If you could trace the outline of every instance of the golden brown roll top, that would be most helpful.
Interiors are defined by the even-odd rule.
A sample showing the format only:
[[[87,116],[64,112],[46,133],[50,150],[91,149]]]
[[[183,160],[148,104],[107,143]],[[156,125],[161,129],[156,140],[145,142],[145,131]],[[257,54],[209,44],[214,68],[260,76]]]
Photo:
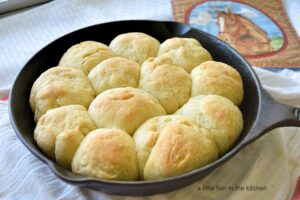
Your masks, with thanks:
[[[243,128],[243,119],[242,114],[237,106],[236,106],[229,100],[221,96],[213,95],[200,95],[191,98],[183,107],[178,110],[175,114],[181,115],[195,121],[198,126],[207,129],[216,142],[218,148],[221,155],[226,153],[229,149],[234,143],[239,136]]]
[[[39,77],[34,83],[31,90],[30,99],[30,103],[34,116],[36,123],[40,117],[45,114],[47,110],[66,105],[75,104],[82,105],[87,108],[91,102],[94,98],[94,92],[87,78],[84,73],[79,70],[71,68],[65,67],[53,67],[42,73]]]
[[[117,55],[125,58],[130,59],[140,64],[141,64],[147,59],[150,57],[154,57],[157,56],[158,50],[160,45],[159,41],[147,34],[138,32],[132,32],[130,33],[120,34],[112,40],[109,46]]]
[[[114,180],[131,181],[138,179],[138,171],[135,147],[133,140],[125,131],[118,129],[96,129],[87,135],[82,142],[76,153],[72,162],[72,170],[74,173],[81,174],[86,176],[104,179]]]
[[[50,110],[44,115],[40,118],[34,131],[34,138],[38,145],[41,150],[48,156],[53,159],[55,158],[58,163],[68,168],[72,160],[74,154],[85,135],[96,128],[94,123],[88,114],[87,109],[80,105],[67,105],[69,106],[64,106]]]
[[[232,67],[224,63],[213,61],[207,61],[198,66],[199,67],[194,68],[191,74],[192,80],[192,96],[212,94],[224,96],[230,100],[236,105],[241,105],[243,98],[243,83],[240,75],[238,71]]]
[[[168,114],[172,114],[182,106],[190,98],[191,84],[191,80],[190,75],[181,68],[167,64],[161,64],[156,62],[155,58],[150,58],[144,62],[141,68],[140,78],[139,83],[139,87],[158,99],[162,106],[164,107]]]
[[[90,115],[96,124],[98,128],[118,128],[124,130],[131,135],[143,122],[152,117],[167,114],[163,107],[159,104],[158,100],[146,92],[140,89],[128,87],[125,88],[116,88],[108,90],[98,95],[95,99],[91,104],[88,110]]]
[[[88,74],[97,64],[106,59],[112,57],[116,56],[115,55],[110,48],[106,45],[99,42],[93,41],[85,41],[78,44],[74,45],[67,50],[62,57],[59,63],[59,66],[70,67],[75,68],[82,71],[86,74]]]
[[[168,115],[166,116],[161,116],[152,118],[148,120],[142,125],[139,128],[135,133],[133,137],[136,145],[137,156],[140,175],[141,178],[146,180],[157,179],[161,179],[182,174],[183,173],[196,169],[217,159],[218,151],[215,142],[210,137],[205,129],[199,127],[191,121],[184,117],[173,115]]]
[[[106,90],[114,88],[123,87],[137,87],[138,85],[139,76],[140,72],[140,68],[139,64],[131,60],[125,58],[119,57],[112,57],[114,58],[109,58],[103,61],[99,64],[93,69],[91,71],[88,76],[89,80],[95,91],[96,95],[101,93]]]

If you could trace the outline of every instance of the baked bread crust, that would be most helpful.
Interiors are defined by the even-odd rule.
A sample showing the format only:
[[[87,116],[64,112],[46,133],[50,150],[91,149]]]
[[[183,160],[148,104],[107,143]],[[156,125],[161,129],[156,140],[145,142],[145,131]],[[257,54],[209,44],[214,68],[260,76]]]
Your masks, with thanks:
[[[72,162],[72,171],[75,173],[97,178],[114,180],[131,181],[138,179],[138,171],[136,155],[135,149],[135,145],[133,140],[125,131],[118,129],[96,129],[87,135],[82,142],[76,153]]]
[[[154,57],[157,56],[158,50],[160,45],[159,41],[147,34],[139,32],[131,32],[129,33],[121,34],[114,38],[111,42],[109,46],[117,55],[125,58],[130,59],[140,64],[142,64],[144,61],[150,57]]]
[[[112,57],[116,56],[115,55],[110,48],[106,45],[102,43],[94,41],[85,41],[78,44],[74,45],[67,50],[62,57],[59,63],[59,66],[70,67],[75,68],[79,70],[82,70],[86,75],[98,64],[102,61],[108,58]]]
[[[87,108],[91,102],[94,98],[94,92],[87,78],[84,73],[78,70],[72,68],[64,67],[52,67],[40,75],[34,83],[32,87],[29,101],[33,112],[36,123],[40,117],[45,114],[47,110],[66,105],[75,104],[82,105]]]
[[[244,93],[243,88],[243,84],[242,79],[238,71],[229,65],[221,62],[211,61],[207,61],[198,66],[194,68],[191,74],[192,80],[192,96],[212,94],[223,96],[227,98],[232,101],[236,105],[240,105],[242,102]]]
[[[177,175],[196,169],[217,159],[218,151],[215,143],[206,130],[198,127],[195,123],[184,117],[173,115],[168,115],[166,116],[159,116],[150,119],[140,126],[133,136],[136,146],[140,178],[145,180],[160,179]]]
[[[160,104],[157,99],[141,89],[128,87],[124,88],[116,88],[108,90],[98,95],[95,99],[91,104],[88,110],[90,115],[96,124],[98,128],[117,128],[125,130],[128,134],[132,135],[134,132],[143,122],[152,117],[166,114],[166,112]]]
[[[197,40],[193,38],[183,38],[175,37],[166,40],[161,44],[159,50],[158,55],[161,55],[170,51],[174,49],[177,49],[181,47],[182,46],[184,46],[188,48],[199,47],[199,46],[202,47],[201,43]]]
[[[163,63],[171,63],[173,65],[181,67],[186,70],[186,72],[190,73],[191,72],[193,68],[206,61],[211,60],[212,60],[212,57],[208,51],[202,47],[200,43],[196,40],[191,38],[172,38],[167,40],[162,43],[159,50],[159,54],[157,58],[157,61]]]
[[[34,131],[34,138],[38,145],[41,150],[49,157],[56,160],[60,164],[65,167],[69,168],[73,157],[75,152],[80,144],[85,135],[92,131],[96,129],[96,127],[94,123],[88,114],[86,108],[80,105],[68,105],[46,111],[48,112],[40,118]]]
[[[139,87],[152,95],[157,98],[163,107],[164,107],[168,114],[172,114],[173,113],[180,108],[183,104],[187,102],[190,97],[191,85],[191,80],[190,75],[181,68],[167,64],[160,64],[155,62],[155,58],[150,58],[146,61],[145,61],[141,68]]]
[[[200,127],[206,128],[214,139],[218,147],[220,154],[221,155],[225,154],[235,142],[239,136],[243,128],[243,119],[242,114],[237,106],[234,105],[231,101],[224,97],[216,95],[200,95],[190,98],[189,100],[183,107],[178,110],[175,114],[181,115],[189,119],[194,121]]]
[[[138,82],[140,74],[140,68],[139,64],[131,60],[125,58],[119,57],[112,57],[114,58],[109,58],[103,61],[94,68],[91,71],[88,76],[90,82],[93,87],[96,94],[97,95],[109,89],[121,87],[138,87]]]

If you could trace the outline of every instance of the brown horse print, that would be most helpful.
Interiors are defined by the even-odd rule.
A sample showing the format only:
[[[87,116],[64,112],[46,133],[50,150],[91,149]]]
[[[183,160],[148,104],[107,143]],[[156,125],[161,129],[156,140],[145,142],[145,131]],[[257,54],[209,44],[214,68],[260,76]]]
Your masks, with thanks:
[[[271,40],[265,31],[245,16],[238,14],[233,13],[228,7],[225,12],[214,9],[217,15],[217,25],[219,28],[219,32],[217,37],[227,42],[236,49],[242,54],[246,56],[253,56],[268,53],[275,51],[271,46]]]

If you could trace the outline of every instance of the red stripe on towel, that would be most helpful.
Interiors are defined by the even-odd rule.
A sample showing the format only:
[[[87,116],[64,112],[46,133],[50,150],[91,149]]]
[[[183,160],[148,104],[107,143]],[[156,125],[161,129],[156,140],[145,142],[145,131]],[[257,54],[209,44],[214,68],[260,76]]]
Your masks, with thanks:
[[[299,175],[297,182],[293,196],[291,200],[300,200],[300,177]]]
[[[6,96],[5,96],[1,98],[0,97],[0,101],[7,101],[9,97],[8,95]]]

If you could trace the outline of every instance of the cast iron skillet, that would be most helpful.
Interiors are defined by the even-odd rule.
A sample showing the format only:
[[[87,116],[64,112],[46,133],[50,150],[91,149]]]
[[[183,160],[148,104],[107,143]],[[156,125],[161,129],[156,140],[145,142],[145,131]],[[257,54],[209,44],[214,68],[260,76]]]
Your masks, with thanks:
[[[149,195],[167,192],[181,188],[198,180],[212,171],[236,154],[244,147],[251,142],[262,136],[266,132],[277,127],[288,126],[300,126],[299,112],[299,108],[294,108],[275,102],[263,89],[254,71],[241,55],[224,42],[211,35],[201,31],[193,29],[187,25],[175,22],[148,21],[136,20],[131,21],[120,21],[96,25],[79,30],[66,35],[56,40],[45,47],[30,59],[20,72],[15,81],[10,94],[10,119],[17,136],[23,143],[34,155],[47,164],[57,177],[66,182],[79,186],[86,186],[93,189],[107,193],[122,195]],[[127,182],[100,180],[77,175],[61,167],[44,155],[38,148],[33,138],[35,124],[29,102],[30,91],[33,83],[38,77],[43,72],[49,68],[57,65],[61,57],[66,50],[73,45],[82,41],[89,40],[99,41],[108,45],[115,36],[128,32],[144,32],[156,38],[161,42],[172,37],[190,37],[199,40],[204,47],[212,54],[214,60],[223,62],[232,66],[238,70],[242,77],[244,86],[244,100],[240,108],[243,114],[244,122],[244,128],[238,140],[229,152],[214,162],[201,168],[182,175],[161,180],[151,181],[145,181]]]

